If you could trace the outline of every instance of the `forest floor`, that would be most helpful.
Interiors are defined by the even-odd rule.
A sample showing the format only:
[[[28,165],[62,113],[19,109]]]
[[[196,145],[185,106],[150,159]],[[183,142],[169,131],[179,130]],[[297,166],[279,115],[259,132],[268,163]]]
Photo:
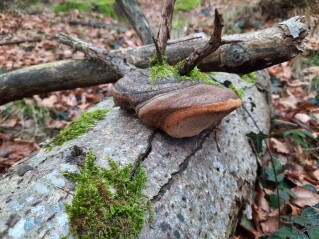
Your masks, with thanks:
[[[288,235],[292,238],[302,238],[319,239],[319,233],[319,111],[319,31],[310,23],[310,34],[305,53],[287,62],[268,68],[272,81],[273,125],[268,140],[272,156],[261,165],[260,174],[256,187],[255,198],[252,208],[252,220],[244,216],[238,228],[236,238],[284,238]],[[100,10],[98,5],[89,5],[93,11],[81,11],[77,9],[58,12],[62,1],[52,0],[45,4],[32,0],[32,4],[27,6],[19,5],[19,1],[9,1],[11,10],[6,9],[0,13],[0,74],[28,66],[65,59],[84,58],[83,53],[73,52],[70,48],[57,44],[57,32],[62,32],[79,38],[103,49],[114,49],[139,46],[142,44],[132,27],[124,20],[120,20],[110,8]],[[21,159],[39,150],[39,144],[55,135],[85,110],[109,95],[112,85],[107,84],[86,88],[82,88],[34,96],[0,106],[0,174],[5,172],[9,167]],[[225,15],[225,34],[232,34],[258,30],[272,26],[298,13],[306,14],[308,20],[317,20],[305,9],[282,9],[277,13],[269,14],[261,5],[252,11],[251,7],[255,1],[211,1],[207,0],[191,9],[183,10],[184,4],[177,5],[174,15],[172,38],[178,38],[194,32],[202,31],[208,34],[212,33],[214,8],[218,8]],[[159,23],[162,1],[140,0],[139,2],[155,34]],[[96,27],[90,26],[86,23],[94,23]],[[278,220],[278,215],[285,216]],[[15,41],[26,41],[19,44]],[[278,190],[280,198],[278,206]]]

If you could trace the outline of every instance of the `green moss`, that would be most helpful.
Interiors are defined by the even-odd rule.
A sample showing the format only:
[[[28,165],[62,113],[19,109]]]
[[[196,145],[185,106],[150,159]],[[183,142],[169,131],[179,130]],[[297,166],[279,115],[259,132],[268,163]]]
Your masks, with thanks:
[[[164,78],[171,77],[175,77],[178,75],[180,75],[176,71],[174,67],[166,63],[162,63],[164,64],[156,64],[150,67],[150,81],[153,86],[155,85],[157,77],[158,78]],[[153,60],[153,65],[156,61],[157,60]]]
[[[50,144],[46,146],[46,149],[50,151],[53,146],[58,146],[63,144],[63,143],[76,138],[85,133],[89,131],[88,130],[96,125],[97,121],[104,119],[105,115],[109,110],[107,109],[98,109],[89,112],[85,112],[81,115],[75,120],[66,128],[60,131],[60,132],[57,136],[53,138]]]
[[[103,168],[96,165],[96,157],[92,151],[87,151],[86,156],[85,163],[79,174],[74,173],[64,172],[65,176],[76,181],[76,189],[71,206],[66,204],[66,210],[70,225],[70,231],[74,238],[128,238],[136,238],[145,222],[145,211],[149,207],[145,201],[146,196],[141,192],[145,187],[147,177],[144,169],[140,165],[136,171],[134,177],[130,179],[131,175],[132,165],[127,165],[122,168],[116,162],[109,158],[110,169]]]
[[[87,1],[81,0],[68,0],[54,6],[54,11],[57,12],[65,12],[69,11],[73,9],[76,9],[80,11],[87,12],[97,11],[98,12],[108,16],[116,17],[116,14],[113,7],[115,1],[113,0],[91,0]]]
[[[244,95],[244,89],[242,89],[236,88],[232,83],[228,85],[228,88],[232,89],[238,96],[241,100],[242,100],[242,99]]]
[[[242,77],[241,75],[241,79],[245,82],[249,84],[255,84],[256,82],[256,72],[251,72],[251,73],[243,75]]]
[[[200,5],[201,1],[202,0],[177,0],[176,2],[175,9],[177,10],[186,11],[194,9],[198,6]]]
[[[162,64],[158,64],[157,58],[153,57],[150,61],[149,66],[150,64],[150,81],[153,86],[156,84],[156,80],[157,78],[161,78],[174,77],[182,81],[184,81],[188,80],[194,82],[197,80],[204,82],[204,83],[221,87],[223,86],[219,83],[210,78],[207,74],[200,72],[200,70],[196,67],[191,71],[189,76],[184,76],[180,75],[178,69],[178,65],[174,66],[169,65],[166,61]],[[181,64],[183,63],[178,63]]]

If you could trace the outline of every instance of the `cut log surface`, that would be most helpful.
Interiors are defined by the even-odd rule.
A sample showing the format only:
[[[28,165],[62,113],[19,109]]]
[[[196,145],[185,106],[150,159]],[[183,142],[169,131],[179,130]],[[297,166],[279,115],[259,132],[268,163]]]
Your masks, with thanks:
[[[295,17],[275,27],[255,32],[222,37],[222,42],[242,40],[242,43],[228,44],[222,46],[199,63],[198,67],[203,71],[209,72],[216,71],[223,71],[231,73],[245,74],[258,70],[286,61],[303,52],[305,48],[305,38],[307,34],[306,28],[302,22],[303,17]],[[55,91],[115,82],[121,77],[115,74],[112,70],[99,62],[84,60],[68,60],[44,64],[10,72],[6,74],[0,75],[0,105],[4,104],[8,102],[37,94],[45,93]],[[202,33],[181,39],[175,40],[168,43],[166,52],[169,64],[175,64],[186,58],[196,49],[202,46],[208,41],[208,37]],[[147,68],[149,60],[155,55],[155,48],[153,44],[141,47],[111,51],[111,54],[125,58],[130,63],[140,68]]]
[[[60,238],[67,235],[69,231],[69,226],[65,210],[65,203],[71,203],[75,187],[74,183],[63,176],[61,171],[65,170],[75,172],[79,170],[77,164],[83,160],[84,155],[73,149],[75,145],[85,150],[91,149],[97,155],[97,164],[108,168],[107,157],[111,157],[122,165],[130,163],[137,164],[143,154],[145,159],[140,162],[145,168],[148,176],[147,188],[145,192],[151,202],[155,213],[154,220],[151,224],[145,223],[139,237],[147,239],[152,238],[158,239],[169,238],[207,238],[218,239],[231,238],[246,202],[250,200],[254,186],[257,167],[256,159],[245,135],[251,131],[258,132],[253,121],[243,107],[233,112],[223,120],[220,126],[221,133],[216,139],[212,130],[207,130],[195,137],[183,139],[174,139],[168,136],[161,131],[142,125],[137,118],[116,107],[107,113],[105,119],[101,121],[87,133],[76,139],[70,141],[59,147],[53,147],[50,153],[42,150],[37,154],[23,160],[2,177],[0,184],[0,238],[8,239],[33,238]],[[256,85],[244,83],[237,75],[222,73],[214,77],[221,82],[228,80],[234,83],[236,87],[246,88],[243,103],[264,133],[268,135],[270,119],[270,110],[265,91],[259,91]],[[269,77],[263,78],[258,72],[256,81],[269,82]],[[106,100],[95,107],[108,107],[110,100]]]

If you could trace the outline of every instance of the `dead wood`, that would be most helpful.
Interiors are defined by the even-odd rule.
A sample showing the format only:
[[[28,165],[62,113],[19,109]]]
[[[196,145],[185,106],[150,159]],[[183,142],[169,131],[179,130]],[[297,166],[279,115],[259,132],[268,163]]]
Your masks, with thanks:
[[[172,26],[172,22],[173,12],[174,8],[175,0],[165,0],[164,5],[162,11],[162,19],[158,33],[157,37],[160,53],[162,56],[165,52],[167,43],[170,38],[170,34]]]
[[[205,45],[198,49],[192,52],[189,57],[186,58],[179,66],[179,71],[181,75],[189,75],[190,72],[197,66],[199,62],[212,53],[218,49],[222,43],[221,37],[222,35],[222,28],[224,27],[224,23],[223,16],[219,13],[217,9],[215,9],[214,30],[214,31],[209,40]]]
[[[223,45],[213,53],[208,56],[200,62],[198,66],[200,70],[207,72],[218,71],[223,71],[233,73],[244,74],[271,66],[288,60],[304,51],[305,47],[305,38],[307,35],[307,31],[303,21],[304,17],[295,17],[274,27],[255,32],[226,36],[222,37],[222,42],[238,41],[238,43]],[[0,75],[0,105],[8,102],[37,94],[80,87],[85,87],[100,84],[116,82],[121,76],[109,68],[104,65],[92,60],[83,59],[81,60],[66,60],[29,67]],[[168,64],[175,64],[182,60],[187,58],[194,50],[204,45],[209,40],[205,34],[197,34],[184,38],[168,42],[166,53]],[[124,58],[129,63],[141,68],[147,68],[149,60],[154,56],[155,52],[154,44],[146,46],[111,51],[110,54]]]
[[[10,41],[4,42],[0,42],[0,46],[11,45],[16,45],[24,43],[28,43],[39,42],[42,40],[39,38],[36,38],[32,39],[26,39],[20,40]]]

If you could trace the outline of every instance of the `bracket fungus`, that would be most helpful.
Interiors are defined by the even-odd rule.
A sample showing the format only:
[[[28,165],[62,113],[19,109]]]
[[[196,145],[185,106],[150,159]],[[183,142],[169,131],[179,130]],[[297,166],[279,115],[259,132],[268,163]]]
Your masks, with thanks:
[[[198,80],[194,82],[188,81],[181,81],[175,77],[157,78],[155,86],[151,84],[149,77],[149,70],[142,70],[133,72],[125,76],[115,84],[113,94],[114,102],[124,109],[130,112],[134,112],[142,122],[146,125],[161,129],[169,135],[175,138],[193,137],[208,128],[216,126],[224,117],[241,105],[241,101],[234,91],[227,88],[206,84]]]

